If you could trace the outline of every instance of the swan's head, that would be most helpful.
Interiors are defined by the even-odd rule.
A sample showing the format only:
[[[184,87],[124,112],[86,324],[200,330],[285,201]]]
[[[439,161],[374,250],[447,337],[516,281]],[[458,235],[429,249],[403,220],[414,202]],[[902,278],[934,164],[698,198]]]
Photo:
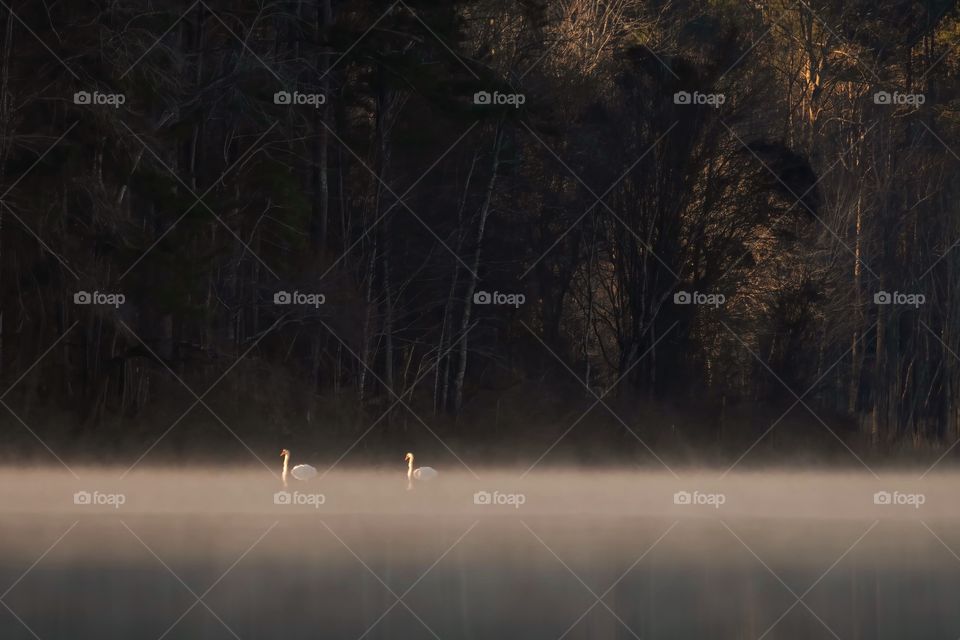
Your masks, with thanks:
[[[412,461],[414,457],[412,453],[409,452],[405,454],[404,461],[408,463]]]
[[[281,458],[282,457],[285,457],[290,455],[290,453],[288,449],[282,449],[280,453]]]

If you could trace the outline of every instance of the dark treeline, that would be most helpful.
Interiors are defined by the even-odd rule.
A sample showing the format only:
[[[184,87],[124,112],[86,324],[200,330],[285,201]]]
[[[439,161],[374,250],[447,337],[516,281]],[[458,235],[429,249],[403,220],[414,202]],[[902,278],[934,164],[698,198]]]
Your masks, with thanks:
[[[793,449],[782,429],[842,449],[945,448],[960,435],[960,252],[959,181],[960,22],[953,1],[831,1],[472,0],[385,2],[318,0],[156,3],[144,1],[43,3],[20,0],[0,11],[0,222],[0,365],[8,449],[43,451],[30,430],[57,451],[108,447],[183,451],[198,441],[264,446],[287,443],[335,457],[365,432],[356,452],[409,443],[458,451],[521,442],[533,460],[580,419],[556,451],[575,446],[647,455],[645,447],[736,458],[788,410],[758,450]]]

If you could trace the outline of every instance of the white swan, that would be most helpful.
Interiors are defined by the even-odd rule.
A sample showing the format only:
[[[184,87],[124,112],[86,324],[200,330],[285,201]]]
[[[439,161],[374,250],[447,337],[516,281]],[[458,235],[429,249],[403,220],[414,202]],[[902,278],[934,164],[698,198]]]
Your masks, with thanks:
[[[282,476],[284,487],[288,487],[288,475],[298,480],[304,481],[317,476],[317,470],[312,466],[305,464],[296,465],[292,469],[288,469],[290,454],[289,449],[283,449],[280,455],[284,458]]]
[[[407,490],[411,490],[413,487],[413,478],[419,481],[424,480],[429,480],[437,476],[438,472],[431,467],[427,466],[414,469],[414,454],[409,452],[405,456],[405,460],[408,464],[408,470],[407,474],[408,482]]]

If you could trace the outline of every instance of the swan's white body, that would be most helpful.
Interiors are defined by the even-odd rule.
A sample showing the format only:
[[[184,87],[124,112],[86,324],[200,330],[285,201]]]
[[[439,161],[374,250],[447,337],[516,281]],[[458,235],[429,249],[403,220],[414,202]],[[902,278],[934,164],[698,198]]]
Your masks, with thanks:
[[[313,466],[305,464],[300,464],[289,469],[289,460],[290,454],[289,450],[285,449],[281,451],[281,455],[284,459],[282,477],[284,487],[288,486],[288,476],[292,476],[294,479],[302,481],[309,480],[317,475],[317,471]]]
[[[423,467],[417,468],[413,470],[413,478],[417,480],[428,480],[433,478],[437,476],[438,472],[431,467],[427,466]]]
[[[408,471],[407,475],[408,479],[408,484],[407,489],[410,490],[413,488],[413,480],[422,481],[430,480],[436,477],[438,473],[434,468],[427,466],[414,469],[414,457],[412,453],[407,453],[405,459],[408,463]]]

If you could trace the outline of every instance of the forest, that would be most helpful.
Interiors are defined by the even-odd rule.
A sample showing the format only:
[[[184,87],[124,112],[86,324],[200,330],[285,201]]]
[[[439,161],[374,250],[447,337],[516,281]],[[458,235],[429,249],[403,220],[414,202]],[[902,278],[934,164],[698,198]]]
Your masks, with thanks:
[[[292,445],[331,461],[398,460],[413,445],[477,465],[495,453],[504,463],[664,464],[834,461],[849,465],[875,458],[953,459],[960,433],[960,55],[960,13],[950,0],[383,0],[232,0],[42,2],[6,0],[0,14],[0,458],[56,464],[56,457],[150,462],[210,455],[247,462]]]

